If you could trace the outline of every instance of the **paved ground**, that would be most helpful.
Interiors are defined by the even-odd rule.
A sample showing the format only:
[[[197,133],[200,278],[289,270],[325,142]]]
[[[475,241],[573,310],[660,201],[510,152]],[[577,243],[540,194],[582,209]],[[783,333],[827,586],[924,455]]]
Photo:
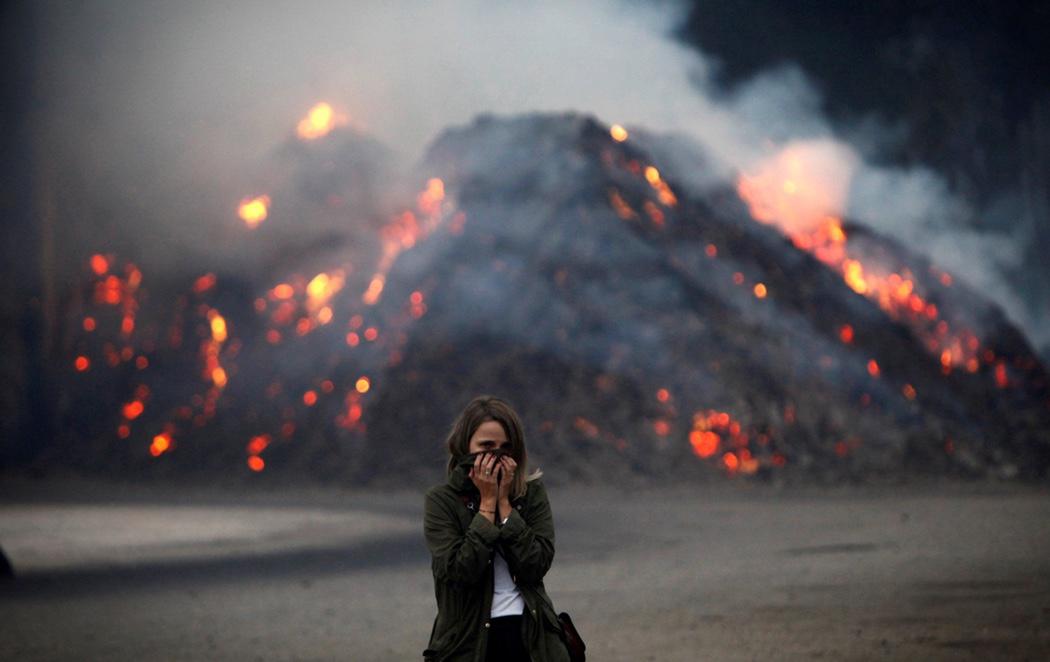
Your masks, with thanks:
[[[557,555],[545,582],[558,610],[569,610],[588,643],[591,661],[800,660],[1050,660],[1050,490],[953,484],[940,486],[791,491],[743,487],[642,490],[626,498],[603,488],[549,487],[557,533]],[[429,563],[421,532],[422,491],[370,492],[306,491],[243,495],[220,491],[126,489],[118,494],[101,487],[39,486],[24,489],[8,484],[0,502],[0,542],[19,575],[0,587],[0,660],[421,660],[435,610]]]

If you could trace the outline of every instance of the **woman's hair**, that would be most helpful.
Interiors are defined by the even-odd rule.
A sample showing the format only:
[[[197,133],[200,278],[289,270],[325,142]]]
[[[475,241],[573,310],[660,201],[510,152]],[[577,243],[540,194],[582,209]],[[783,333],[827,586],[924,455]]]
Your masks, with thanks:
[[[526,483],[542,476],[542,471],[537,468],[531,475],[527,475],[528,463],[524,429],[518,416],[509,403],[497,397],[488,395],[479,395],[469,402],[452,424],[446,443],[450,455],[447,468],[448,475],[455,470],[458,458],[469,453],[469,441],[477,429],[485,422],[491,420],[499,422],[503,428],[511,444],[510,455],[515,460],[517,467],[510,491],[510,498],[516,498],[525,493]]]

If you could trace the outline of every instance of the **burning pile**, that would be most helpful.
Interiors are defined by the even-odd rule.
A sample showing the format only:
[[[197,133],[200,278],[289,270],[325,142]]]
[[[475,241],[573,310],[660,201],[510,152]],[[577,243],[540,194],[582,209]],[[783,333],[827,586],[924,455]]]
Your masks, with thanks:
[[[155,295],[147,300],[148,272],[104,253],[89,258],[87,290],[68,372],[74,422],[68,438],[84,464],[127,464],[173,471],[299,472],[361,481],[386,474],[432,478],[442,467],[442,436],[456,410],[477,392],[493,392],[510,399],[525,416],[531,450],[553,477],[706,474],[854,478],[917,471],[1045,476],[1050,465],[1050,398],[1045,368],[995,305],[919,255],[829,213],[841,192],[808,178],[804,156],[788,148],[760,172],[742,174],[736,185],[696,192],[677,185],[660,142],[576,115],[541,115],[502,119],[487,117],[444,133],[430,149],[411,197],[355,165],[366,143],[331,106],[318,105],[299,123],[297,139],[281,153],[294,167],[290,178],[242,199],[236,210],[260,255],[293,232],[301,217],[336,219],[322,239],[272,258],[255,273],[195,275],[169,311]],[[400,196],[407,202],[382,212],[386,200]],[[148,324],[137,320],[152,305]]]

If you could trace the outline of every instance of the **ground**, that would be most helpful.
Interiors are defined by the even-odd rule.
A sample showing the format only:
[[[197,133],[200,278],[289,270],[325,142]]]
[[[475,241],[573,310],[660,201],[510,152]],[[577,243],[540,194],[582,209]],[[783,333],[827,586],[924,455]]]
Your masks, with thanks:
[[[569,611],[587,644],[590,661],[801,660],[1047,660],[1050,648],[1050,489],[981,483],[823,489],[777,488],[734,483],[716,487],[642,489],[624,495],[616,487],[548,486],[556,528],[556,557],[545,582],[557,610]],[[239,492],[229,488],[155,488],[7,481],[0,495],[0,544],[15,567],[16,579],[0,583],[0,660],[421,660],[436,610],[428,557],[422,535],[422,489],[379,491],[310,489]]]

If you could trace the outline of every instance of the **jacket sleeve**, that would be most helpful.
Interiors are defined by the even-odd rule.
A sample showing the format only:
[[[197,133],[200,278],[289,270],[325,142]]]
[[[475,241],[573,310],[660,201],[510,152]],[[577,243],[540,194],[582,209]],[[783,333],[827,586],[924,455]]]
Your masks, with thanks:
[[[537,583],[542,579],[551,566],[554,555],[554,536],[553,517],[545,488],[538,480],[529,485],[529,489],[538,490],[525,519],[516,509],[512,509],[508,521],[499,530],[499,540],[510,571],[520,583]]]
[[[475,513],[466,532],[461,532],[458,517],[442,499],[433,492],[428,492],[425,497],[424,514],[424,533],[427,545],[432,557],[432,568],[436,580],[473,584],[482,580],[491,557],[491,551],[499,536],[499,528],[479,513]]]

